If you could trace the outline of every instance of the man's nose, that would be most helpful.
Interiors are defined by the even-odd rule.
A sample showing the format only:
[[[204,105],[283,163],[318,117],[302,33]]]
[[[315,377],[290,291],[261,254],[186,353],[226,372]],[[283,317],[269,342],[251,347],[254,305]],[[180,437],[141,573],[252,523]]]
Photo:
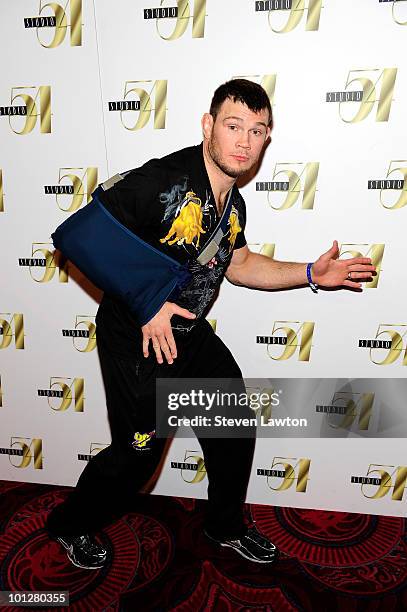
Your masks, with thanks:
[[[242,131],[239,136],[239,138],[237,142],[237,145],[243,148],[247,149],[251,148],[250,147],[249,133],[247,132]]]

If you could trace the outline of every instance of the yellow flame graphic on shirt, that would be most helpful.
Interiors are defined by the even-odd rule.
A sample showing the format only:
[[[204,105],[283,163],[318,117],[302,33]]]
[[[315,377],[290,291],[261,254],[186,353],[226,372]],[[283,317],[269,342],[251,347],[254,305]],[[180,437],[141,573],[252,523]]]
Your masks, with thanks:
[[[232,208],[229,219],[229,239],[230,245],[229,250],[233,249],[236,240],[237,234],[242,230],[239,224],[238,213],[235,207]]]
[[[202,226],[202,218],[201,201],[194,192],[190,191],[186,195],[179,214],[174,220],[169,231],[165,237],[159,240],[162,243],[168,242],[169,246],[176,242],[179,246],[184,243],[188,244],[192,244],[197,248],[199,247],[200,235],[206,233]],[[196,239],[196,243],[192,242]]]

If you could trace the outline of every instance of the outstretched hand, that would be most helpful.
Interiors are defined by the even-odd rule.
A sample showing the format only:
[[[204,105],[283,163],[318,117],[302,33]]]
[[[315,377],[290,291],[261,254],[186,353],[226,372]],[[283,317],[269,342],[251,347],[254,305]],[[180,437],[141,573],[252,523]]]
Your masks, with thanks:
[[[311,273],[313,281],[319,285],[327,287],[346,286],[358,289],[362,287],[361,282],[372,280],[372,275],[375,271],[375,266],[373,266],[370,258],[362,257],[356,257],[348,259],[338,259],[339,253],[338,242],[334,240],[332,247],[325,253],[320,256],[312,266]]]
[[[177,350],[170,322],[172,316],[176,314],[189,319],[195,319],[196,315],[174,303],[169,302],[165,302],[158,312],[148,323],[141,327],[143,336],[142,344],[144,357],[148,357],[149,353],[149,343],[151,338],[153,348],[156,354],[157,362],[161,365],[163,362],[162,352],[166,358],[168,363],[172,364],[177,355]]]

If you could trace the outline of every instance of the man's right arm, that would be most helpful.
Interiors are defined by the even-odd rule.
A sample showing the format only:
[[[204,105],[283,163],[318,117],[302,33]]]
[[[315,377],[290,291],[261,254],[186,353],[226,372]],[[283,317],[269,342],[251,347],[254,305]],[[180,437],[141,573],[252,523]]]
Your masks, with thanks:
[[[131,172],[107,191],[102,193],[103,203],[112,215],[133,233],[137,235],[160,225],[164,214],[164,207],[160,203],[159,193],[165,191],[167,178],[166,173],[159,160],[152,159],[143,166]],[[141,327],[143,337],[142,346],[144,356],[148,358],[150,339],[159,364],[163,363],[163,354],[170,365],[177,356],[177,350],[171,326],[171,318],[175,313],[188,319],[194,319],[196,315],[172,302],[165,302],[155,316],[147,323]]]

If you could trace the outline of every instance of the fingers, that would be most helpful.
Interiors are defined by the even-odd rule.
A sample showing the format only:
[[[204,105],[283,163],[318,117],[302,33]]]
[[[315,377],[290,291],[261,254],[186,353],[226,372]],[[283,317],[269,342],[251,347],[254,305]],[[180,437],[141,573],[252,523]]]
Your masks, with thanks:
[[[146,324],[142,327],[143,339],[142,344],[144,357],[149,357],[149,345],[150,339],[159,365],[163,363],[163,355],[170,365],[177,356],[177,349],[170,322],[172,315],[176,314],[186,318],[192,319],[197,318],[195,314],[173,303],[165,302],[159,312]]]
[[[176,314],[181,316],[185,318],[192,319],[196,318],[196,315],[186,309],[179,306],[175,304],[173,304],[173,314]]]
[[[346,281],[362,279],[366,282],[373,280],[371,276],[376,274],[376,266],[372,265],[371,259],[366,257],[357,257],[353,258],[342,260],[344,271],[347,275]]]
[[[376,274],[376,270],[375,266],[364,263],[349,265],[350,260],[346,260],[346,266],[345,271],[347,274],[347,280],[355,280],[362,279],[366,282],[373,280],[371,276]],[[365,261],[371,261],[366,258],[357,258]]]
[[[175,340],[173,336],[171,326],[167,331],[159,334],[152,334],[150,337],[147,333],[143,337],[143,354],[146,359],[149,355],[149,345],[150,339],[159,365],[163,363],[163,353],[169,365],[172,364],[174,360],[177,356],[177,352]]]
[[[175,340],[172,332],[172,328],[170,327],[168,332],[167,330],[166,338],[171,354],[171,356],[175,359],[177,356],[177,350]]]
[[[338,256],[339,252],[338,242],[335,239],[333,242],[333,245],[329,251],[332,256],[336,258]]]
[[[361,272],[363,271],[349,271],[350,277],[350,279],[354,280],[361,279],[365,279],[366,281],[370,281],[372,280],[372,276],[371,271]],[[348,274],[348,278],[349,280],[349,276]]]
[[[150,337],[149,337],[147,333],[146,335],[143,330],[143,335],[142,348],[144,357],[146,357],[147,358],[149,354],[149,349],[148,351]]]
[[[162,365],[163,361],[162,356],[160,348],[160,344],[158,339],[157,336],[152,336],[151,341],[152,339],[152,346],[156,356],[157,362]]]
[[[353,269],[347,268],[347,276],[342,284],[349,287],[356,288],[361,288],[361,282],[371,282],[373,279],[371,274],[375,274],[375,270],[374,266],[358,266],[356,271],[354,265]],[[360,270],[360,268],[367,268],[367,270],[365,271]]]
[[[345,280],[342,284],[345,286],[356,289],[362,289],[362,284],[357,282],[354,282],[349,280]]]
[[[153,338],[153,346],[156,356],[158,364],[163,364],[163,360],[162,353],[163,353],[168,363],[171,364],[173,363],[173,358],[172,360],[171,352],[164,334]]]
[[[338,243],[335,239],[331,248],[321,256],[321,259],[325,259],[328,260],[332,258],[337,258],[338,254],[339,254]]]
[[[354,257],[356,258],[343,259],[342,261],[346,262],[347,266],[352,265],[358,264],[365,265],[371,265],[372,263],[371,259],[370,258],[362,257]],[[372,266],[373,268],[374,270],[374,266]]]

